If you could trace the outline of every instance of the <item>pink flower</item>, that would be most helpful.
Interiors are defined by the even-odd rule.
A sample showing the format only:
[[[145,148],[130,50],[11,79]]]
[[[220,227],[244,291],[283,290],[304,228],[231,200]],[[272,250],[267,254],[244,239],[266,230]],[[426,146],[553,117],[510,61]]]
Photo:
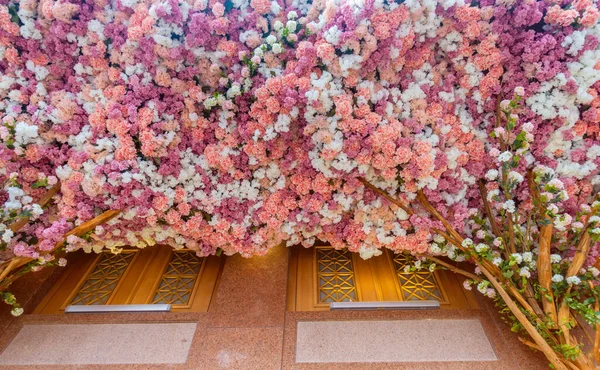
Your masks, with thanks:
[[[268,0],[251,0],[250,5],[260,14],[266,14],[270,12],[271,6],[271,2]]]

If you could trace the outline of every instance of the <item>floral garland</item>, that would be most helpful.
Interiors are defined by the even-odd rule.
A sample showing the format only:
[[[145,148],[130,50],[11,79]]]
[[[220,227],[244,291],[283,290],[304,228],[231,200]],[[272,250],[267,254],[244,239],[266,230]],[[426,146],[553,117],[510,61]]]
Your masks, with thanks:
[[[66,250],[95,250],[162,243],[195,250],[201,255],[224,254],[261,255],[280,243],[312,245],[316,238],[361,254],[365,258],[381,253],[380,248],[423,254],[436,247],[433,229],[442,226],[417,206],[411,213],[377,195],[361,179],[405,204],[413,203],[420,189],[458,231],[475,232],[468,220],[479,212],[478,179],[495,177],[494,164],[513,160],[491,136],[506,134],[496,121],[497,100],[516,92],[524,104],[510,119],[527,146],[513,176],[515,197],[501,205],[508,212],[529,193],[516,172],[541,164],[553,170],[562,183],[560,227],[571,227],[579,204],[588,201],[600,184],[600,33],[598,4],[592,0],[554,1],[485,0],[473,5],[460,0],[357,1],[183,0],[147,1],[133,0],[97,1],[1,0],[0,4],[0,182],[4,183],[0,260],[17,256],[52,261],[55,245],[70,229],[112,208],[122,214],[83,237],[70,236]],[[60,179],[61,193],[44,214],[32,201]],[[38,218],[14,234],[8,226],[25,212]],[[589,259],[598,257],[598,244],[594,245]]]

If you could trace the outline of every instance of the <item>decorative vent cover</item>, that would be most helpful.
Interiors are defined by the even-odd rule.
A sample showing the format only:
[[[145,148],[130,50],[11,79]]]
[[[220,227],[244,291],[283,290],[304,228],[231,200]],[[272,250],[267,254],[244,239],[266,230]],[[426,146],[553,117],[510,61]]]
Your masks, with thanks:
[[[320,303],[340,302],[351,301],[357,301],[356,284],[352,261],[351,253],[346,250],[336,250],[333,248],[316,248],[318,272],[317,274],[318,284],[318,294]]]
[[[404,266],[411,265],[412,257],[402,254],[395,254],[393,257],[393,261],[402,294],[404,300],[436,300],[441,301],[442,297],[435,277],[433,273],[425,269],[413,272],[404,273]]]
[[[92,272],[88,275],[78,291],[70,302],[71,305],[105,305],[112,294],[123,275],[133,260],[136,253],[135,251],[124,251],[118,254],[114,254],[110,252],[103,252]]]
[[[152,304],[163,303],[177,305],[188,305],[202,265],[203,259],[196,256],[195,252],[185,250],[183,251],[173,251],[169,262],[163,274],[153,297]]]

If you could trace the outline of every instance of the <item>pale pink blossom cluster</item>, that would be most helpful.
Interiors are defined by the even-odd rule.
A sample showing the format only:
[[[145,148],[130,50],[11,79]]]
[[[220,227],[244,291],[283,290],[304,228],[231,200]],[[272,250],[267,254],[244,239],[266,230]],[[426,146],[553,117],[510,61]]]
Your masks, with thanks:
[[[196,250],[200,255],[240,253],[245,256],[263,254],[280,243],[312,245],[317,239],[370,256],[382,248],[423,253],[430,251],[431,227],[439,227],[413,200],[421,188],[457,229],[469,230],[468,218],[478,213],[480,203],[477,182],[510,158],[490,135],[507,135],[496,123],[497,100],[511,99],[514,90],[525,101],[513,123],[525,131],[522,168],[543,165],[554,170],[569,198],[562,203],[566,213],[573,215],[579,203],[588,200],[600,183],[600,33],[597,3],[586,0],[556,2],[543,0],[490,1],[468,4],[461,0],[286,2],[279,0],[121,0],[107,1],[3,0],[0,9],[0,181],[17,172],[19,188],[35,199],[47,188],[33,188],[29,172],[60,179],[62,188],[50,213],[11,238],[4,254],[39,255],[63,232],[109,209],[122,210],[121,215],[87,237],[90,249],[166,244]],[[415,208],[413,216],[364,187],[359,177]],[[499,206],[510,214],[523,199],[518,198]],[[517,192],[524,191],[517,171],[511,177]],[[29,234],[48,241],[35,247]],[[84,248],[85,243],[74,239],[70,249]],[[1,203],[10,202],[7,191],[0,195]]]

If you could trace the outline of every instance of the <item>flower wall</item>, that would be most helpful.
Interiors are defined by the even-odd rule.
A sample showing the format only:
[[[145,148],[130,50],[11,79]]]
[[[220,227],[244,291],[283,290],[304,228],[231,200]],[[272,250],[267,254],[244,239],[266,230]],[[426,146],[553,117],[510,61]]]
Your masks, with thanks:
[[[472,4],[459,0],[361,1],[271,1],[267,0],[177,1],[98,0],[94,1],[0,0],[0,182],[4,183],[0,257],[45,257],[67,231],[107,210],[122,210],[121,214],[83,239],[71,236],[66,250],[114,248],[130,244],[141,248],[158,242],[192,249],[204,256],[222,250],[225,254],[260,255],[279,243],[312,245],[316,238],[370,257],[382,248],[424,254],[434,247],[431,227],[442,227],[417,205],[412,215],[364,186],[359,177],[407,204],[412,202],[420,188],[457,230],[471,231],[470,217],[478,213],[481,201],[477,181],[483,178],[495,179],[494,169],[512,158],[494,138],[507,134],[496,122],[496,110],[516,93],[523,105],[513,118],[516,132],[524,132],[519,172],[539,164],[551,168],[564,185],[561,202],[566,214],[575,215],[579,203],[589,201],[600,185],[600,33],[598,4],[592,1],[485,0]],[[52,208],[43,210],[32,202],[60,180],[61,190]],[[527,210],[527,185],[516,177],[513,203],[497,205],[510,213],[516,199]],[[15,234],[6,227],[10,220],[24,213],[37,219]],[[569,227],[571,219],[561,217],[561,227]],[[597,243],[589,256],[598,257]]]

